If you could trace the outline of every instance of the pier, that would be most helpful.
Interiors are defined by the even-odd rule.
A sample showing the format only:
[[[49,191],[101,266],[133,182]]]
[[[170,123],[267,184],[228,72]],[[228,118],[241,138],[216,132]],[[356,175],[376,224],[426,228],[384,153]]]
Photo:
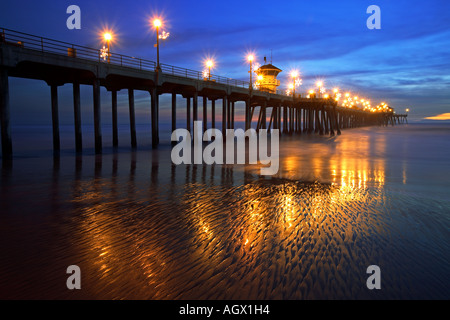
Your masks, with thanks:
[[[198,120],[200,102],[203,114],[203,131],[216,127],[219,115],[223,133],[227,129],[235,129],[236,102],[245,102],[245,129],[279,129],[281,134],[310,134],[331,135],[340,134],[343,129],[373,125],[394,125],[406,122],[407,115],[398,115],[393,112],[374,112],[342,107],[332,98],[304,97],[299,94],[287,95],[281,91],[274,93],[265,92],[253,88],[250,82],[212,75],[205,78],[201,72],[165,64],[158,64],[152,61],[109,52],[107,59],[102,56],[101,50],[81,46],[6,29],[0,29],[0,116],[2,151],[3,159],[13,158],[13,146],[11,134],[9,90],[8,78],[13,77],[43,80],[50,86],[53,135],[53,149],[56,154],[60,151],[58,99],[58,87],[69,83],[73,85],[73,102],[76,152],[81,152],[83,148],[80,103],[80,85],[92,85],[93,95],[95,153],[102,154],[102,138],[100,88],[104,87],[111,93],[112,99],[111,107],[113,146],[118,147],[118,130],[117,93],[121,90],[127,90],[128,94],[131,139],[130,144],[132,148],[136,148],[138,144],[136,133],[134,93],[138,90],[150,93],[148,105],[151,111],[151,131],[152,147],[156,148],[159,143],[159,97],[164,94],[171,94],[171,118],[172,130],[176,130],[176,117],[181,111],[186,113],[186,129],[191,130],[194,121]],[[177,105],[177,95],[184,97],[186,103],[182,106]],[[216,105],[222,105],[222,115],[216,114]],[[207,109],[209,99],[211,108]]]

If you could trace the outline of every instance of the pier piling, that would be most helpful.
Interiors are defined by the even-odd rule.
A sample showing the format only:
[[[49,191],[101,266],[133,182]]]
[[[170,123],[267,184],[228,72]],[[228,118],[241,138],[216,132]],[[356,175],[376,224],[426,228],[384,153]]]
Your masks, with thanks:
[[[54,153],[58,153],[60,150],[60,141],[59,122],[58,101],[58,89],[57,91],[58,86],[56,84],[52,84],[51,87],[51,103],[52,119],[53,141],[53,149]]]
[[[192,97],[188,96],[186,98],[186,127],[188,131],[191,131],[191,108],[190,106],[191,98]]]
[[[0,68],[0,120],[1,130],[2,152],[2,157],[5,161],[12,158],[12,144],[10,122],[10,106],[9,91],[8,72],[6,68]]]
[[[172,128],[172,132],[176,130],[176,93],[174,92],[172,92],[172,106],[171,110],[172,112],[171,116]]]
[[[75,138],[75,142],[76,152],[78,153],[82,152],[82,139],[81,120],[80,99],[80,86],[79,82],[74,82],[73,85],[73,92],[74,114],[74,118]]]
[[[129,105],[129,109],[130,125],[131,143],[131,147],[136,149],[137,145],[136,127],[135,118],[135,107],[134,94],[134,90],[131,88],[128,89]]]
[[[95,153],[97,154],[101,154],[102,152],[102,144],[101,121],[101,115],[100,92],[100,81],[99,79],[95,79],[93,83],[93,99],[94,119],[94,123],[95,145]]]
[[[118,124],[117,105],[117,90],[113,90],[111,91],[112,101],[112,125],[113,143],[113,147],[116,148],[118,147]]]

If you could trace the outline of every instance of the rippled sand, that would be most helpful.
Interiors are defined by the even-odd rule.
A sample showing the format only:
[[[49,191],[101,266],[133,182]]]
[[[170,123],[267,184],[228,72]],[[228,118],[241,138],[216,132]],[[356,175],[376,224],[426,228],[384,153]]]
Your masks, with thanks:
[[[449,175],[447,163],[413,149],[414,144],[399,133],[394,137],[393,129],[380,128],[372,132],[366,129],[353,130],[333,139],[322,137],[283,138],[280,173],[274,177],[259,177],[254,166],[171,165],[167,148],[161,151],[74,157],[69,155],[54,163],[52,158],[21,159],[11,168],[3,168],[1,189],[0,244],[0,298],[86,299],[405,299],[450,298],[449,282],[450,278],[450,203],[446,197],[449,187],[436,171]],[[72,291],[66,289],[66,267],[73,264],[79,265],[82,273],[82,290]],[[381,290],[369,290],[366,286],[368,265],[378,265],[381,269]],[[422,181],[423,170],[437,178]]]

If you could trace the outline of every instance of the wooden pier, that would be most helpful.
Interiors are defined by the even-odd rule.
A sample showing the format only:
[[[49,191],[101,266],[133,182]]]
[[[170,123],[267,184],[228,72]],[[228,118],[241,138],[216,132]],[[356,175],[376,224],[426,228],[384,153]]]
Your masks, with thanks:
[[[171,116],[172,130],[176,129],[176,117],[179,112],[186,112],[186,129],[191,130],[194,121],[198,120],[199,98],[202,104],[203,120],[203,130],[216,127],[216,102],[222,104],[222,113],[220,119],[222,131],[235,128],[236,102],[245,102],[245,129],[279,129],[281,134],[341,134],[342,129],[373,125],[393,125],[406,122],[407,115],[397,115],[392,112],[371,112],[340,107],[334,99],[310,98],[288,96],[281,92],[273,93],[263,92],[252,88],[249,82],[212,75],[205,80],[201,72],[164,64],[158,69],[155,62],[114,53],[110,53],[107,61],[102,58],[100,50],[94,49],[5,29],[0,29],[0,116],[2,151],[3,159],[13,158],[13,147],[11,133],[8,77],[15,77],[44,80],[50,87],[53,134],[53,148],[56,154],[60,151],[58,97],[58,87],[68,83],[73,84],[73,98],[76,152],[81,152],[83,148],[80,103],[80,85],[91,85],[93,90],[93,106],[95,149],[96,153],[102,153],[102,138],[100,88],[105,87],[112,95],[111,109],[113,146],[118,147],[117,91],[128,90],[131,142],[132,149],[137,147],[134,94],[136,90],[149,92],[149,107],[151,111],[152,148],[156,148],[159,143],[159,97],[164,94],[171,94]],[[177,95],[182,96],[186,102],[184,107],[177,106]],[[206,121],[211,111],[211,122]],[[211,110],[208,110],[208,99],[211,103]]]

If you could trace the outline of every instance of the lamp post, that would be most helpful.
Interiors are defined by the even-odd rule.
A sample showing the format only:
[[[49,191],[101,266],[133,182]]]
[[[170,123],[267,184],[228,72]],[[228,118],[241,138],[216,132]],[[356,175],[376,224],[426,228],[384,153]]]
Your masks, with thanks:
[[[288,86],[287,95],[290,95],[291,91],[293,94],[293,98],[294,100],[295,92],[295,87],[293,83],[290,83]]]
[[[333,89],[334,96],[334,100],[337,102],[339,102],[339,101],[341,97],[341,93],[339,91],[339,87],[338,89],[337,87]]]
[[[103,35],[105,42],[106,40],[107,48],[107,53],[108,57],[107,62],[110,63],[110,43],[112,39],[112,37],[111,33],[107,32]]]
[[[160,19],[154,19],[153,22],[153,24],[156,29],[156,37],[157,41],[156,45],[157,49],[157,71],[161,70],[160,69],[159,54],[159,28],[160,28],[162,24]]]
[[[320,98],[321,94],[321,89],[323,85],[323,82],[322,81],[318,81],[317,83],[318,91],[318,98]]]
[[[212,79],[211,78],[211,69],[214,65],[214,64],[213,60],[208,60],[206,63],[207,68],[208,66],[208,80]]]
[[[292,81],[293,87],[293,99],[295,99],[295,90],[298,74],[298,72],[294,70],[294,71],[291,72]]]
[[[252,71],[253,73],[252,67],[252,63],[254,59],[254,57],[251,53],[247,58],[250,64],[250,80],[249,89],[251,92],[253,84],[252,83]]]

